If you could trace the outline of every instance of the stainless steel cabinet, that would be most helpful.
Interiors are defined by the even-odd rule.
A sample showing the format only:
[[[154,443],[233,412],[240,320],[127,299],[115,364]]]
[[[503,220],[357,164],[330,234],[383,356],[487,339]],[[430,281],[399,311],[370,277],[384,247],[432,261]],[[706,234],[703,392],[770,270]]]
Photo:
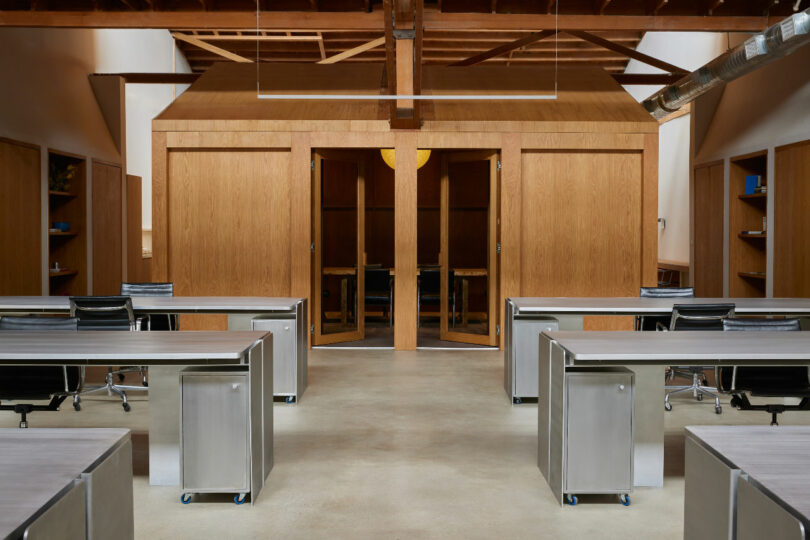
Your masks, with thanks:
[[[505,389],[513,403],[520,403],[523,398],[538,398],[539,337],[541,332],[558,330],[558,322],[554,319],[547,319],[529,319],[510,322],[506,324],[508,330],[504,352]]]
[[[307,353],[306,336],[304,332],[302,344],[301,325],[297,324],[296,318],[283,319],[276,316],[272,318],[257,317],[251,321],[251,330],[272,332],[273,336],[273,395],[285,397],[288,403],[297,402],[304,392],[307,382]],[[300,316],[305,318],[305,313]]]
[[[212,492],[237,493],[236,503],[240,503],[251,490],[252,465],[250,431],[250,388],[247,368],[236,366],[231,368],[189,368],[181,372],[181,488],[183,492],[183,502],[188,502],[190,494]]]
[[[565,374],[563,473],[563,491],[567,496],[568,504],[576,504],[576,494],[613,493],[622,495],[622,502],[629,503],[625,495],[633,490],[633,372],[623,368],[607,369],[569,368]]]

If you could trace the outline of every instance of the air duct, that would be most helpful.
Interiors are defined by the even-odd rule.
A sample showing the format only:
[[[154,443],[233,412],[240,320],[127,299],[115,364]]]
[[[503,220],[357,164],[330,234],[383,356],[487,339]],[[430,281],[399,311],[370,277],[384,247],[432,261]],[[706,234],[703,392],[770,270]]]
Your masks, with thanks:
[[[742,44],[720,56],[644,101],[643,105],[655,118],[659,119],[675,111],[712,88],[735,79],[792,52],[810,41],[810,7],[785,19],[762,32],[754,35]]]

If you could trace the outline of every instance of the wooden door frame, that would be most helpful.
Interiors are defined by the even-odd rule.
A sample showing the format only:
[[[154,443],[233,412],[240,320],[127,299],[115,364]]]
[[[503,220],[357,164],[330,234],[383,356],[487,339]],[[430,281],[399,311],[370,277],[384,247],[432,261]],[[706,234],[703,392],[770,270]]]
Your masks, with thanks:
[[[312,149],[311,153],[313,162],[311,182],[312,188],[311,226],[312,232],[311,241],[312,245],[311,270],[312,322],[313,327],[312,338],[312,345],[316,346],[364,339],[364,320],[365,316],[364,283],[365,219],[365,179],[366,157],[361,150],[336,150]],[[322,277],[323,273],[322,252],[322,186],[321,182],[322,172],[321,159],[352,162],[357,164],[357,251],[356,255],[357,265],[357,284],[356,301],[357,305],[355,314],[356,330],[323,335],[322,320]]]
[[[498,347],[499,309],[499,271],[497,246],[499,241],[499,193],[500,181],[497,164],[500,156],[500,149],[486,150],[456,151],[442,154],[440,204],[440,254],[439,261],[441,270],[440,317],[440,340],[451,341]],[[449,171],[448,164],[454,162],[469,162],[472,161],[490,161],[487,239],[487,297],[488,309],[487,316],[488,334],[475,334],[453,331],[449,327],[447,315],[449,306],[448,276],[449,272]]]

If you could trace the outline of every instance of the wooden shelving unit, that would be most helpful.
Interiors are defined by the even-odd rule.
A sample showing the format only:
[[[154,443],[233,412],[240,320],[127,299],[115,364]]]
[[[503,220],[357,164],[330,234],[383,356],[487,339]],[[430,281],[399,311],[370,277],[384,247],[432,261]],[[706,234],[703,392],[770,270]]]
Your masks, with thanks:
[[[764,229],[763,223],[767,218],[767,203],[768,193],[745,194],[745,180],[747,175],[761,175],[763,185],[767,186],[767,151],[762,151],[730,159],[730,217],[729,260],[729,293],[731,297],[764,297],[766,280],[766,254],[768,231]],[[761,233],[745,233],[741,231],[764,231]]]
[[[87,162],[85,157],[50,149],[48,153],[49,187],[49,207],[48,228],[52,227],[53,222],[70,222],[69,231],[49,231],[49,268],[53,268],[55,263],[59,262],[60,272],[49,272],[50,295],[81,295],[87,293],[87,278],[86,193],[85,184],[86,180]],[[67,170],[71,172],[68,180],[63,180]]]

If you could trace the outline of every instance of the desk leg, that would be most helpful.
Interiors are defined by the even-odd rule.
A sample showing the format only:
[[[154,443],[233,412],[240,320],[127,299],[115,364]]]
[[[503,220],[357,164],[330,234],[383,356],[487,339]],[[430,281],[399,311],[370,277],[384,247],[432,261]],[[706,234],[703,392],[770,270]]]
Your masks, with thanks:
[[[663,403],[665,371],[665,366],[643,365],[626,366],[635,373],[634,438],[634,485],[646,487],[663,487],[664,453],[664,416],[665,412]]]
[[[179,373],[183,366],[149,366],[149,397],[150,407],[149,444],[149,472],[151,485],[179,486],[180,472],[179,447],[180,403]]]

